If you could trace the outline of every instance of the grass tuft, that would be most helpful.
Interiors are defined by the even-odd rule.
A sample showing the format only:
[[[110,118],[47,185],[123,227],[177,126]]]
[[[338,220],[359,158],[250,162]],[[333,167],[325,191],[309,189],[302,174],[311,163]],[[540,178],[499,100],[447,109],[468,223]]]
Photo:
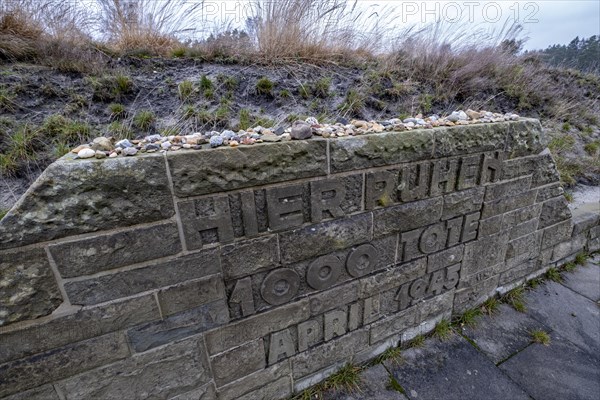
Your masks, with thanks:
[[[470,327],[474,327],[477,321],[477,317],[482,316],[482,311],[478,308],[476,308],[467,310],[455,320],[455,325],[462,327],[466,326]]]
[[[482,305],[481,308],[483,313],[487,315],[492,315],[496,313],[498,311],[499,303],[498,299],[495,297],[491,297],[485,301]]]
[[[178,94],[179,98],[181,101],[185,101],[189,99],[192,95],[194,92],[194,83],[188,80],[185,80],[178,84]]]
[[[578,253],[575,258],[575,263],[582,266],[585,265],[589,258],[589,257],[587,254],[583,253]]]
[[[562,277],[560,273],[556,268],[553,267],[549,269],[548,270],[545,275],[547,279],[558,283],[562,282]]]
[[[505,294],[502,298],[502,302],[506,303],[513,307],[516,311],[521,312],[526,312],[526,307],[524,297],[524,287],[520,286],[512,290]]]
[[[407,347],[412,348],[420,348],[424,346],[426,338],[424,335],[417,335],[409,342]]]
[[[143,131],[148,131],[152,126],[156,120],[156,116],[152,111],[146,110],[138,111],[134,117],[133,122],[135,126]]]
[[[268,96],[272,96],[272,92],[274,87],[274,83],[269,79],[267,77],[263,77],[257,81],[256,86],[256,90],[258,94]]]
[[[574,262],[568,262],[562,266],[562,269],[565,271],[570,272],[574,271],[577,267],[577,264]]]
[[[541,344],[545,346],[546,346],[550,345],[551,339],[548,333],[542,330],[534,330],[530,332],[530,334],[532,342]]]
[[[438,338],[442,340],[446,340],[447,339],[451,336],[452,332],[452,326],[449,320],[442,319],[435,327],[433,332],[433,336]]]
[[[398,364],[400,363],[402,355],[401,354],[401,349],[398,347],[390,347],[385,351],[373,360],[372,365],[383,363],[385,361],[390,361],[391,363]]]
[[[360,376],[361,368],[352,364],[347,364],[319,385],[322,391],[331,390],[340,391],[353,392],[359,389],[360,381],[361,383]]]

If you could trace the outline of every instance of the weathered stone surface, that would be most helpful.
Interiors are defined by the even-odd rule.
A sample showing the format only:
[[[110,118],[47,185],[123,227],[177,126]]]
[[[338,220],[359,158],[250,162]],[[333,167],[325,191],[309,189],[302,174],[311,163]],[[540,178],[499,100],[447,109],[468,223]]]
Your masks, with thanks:
[[[524,261],[514,266],[510,265],[507,260],[507,265],[511,267],[506,270],[506,271],[500,274],[498,284],[502,286],[516,281],[520,279],[524,278],[537,271],[541,268],[541,264],[539,260],[535,259]]]
[[[379,237],[402,231],[403,232],[409,231],[419,227],[425,226],[439,221],[442,215],[443,202],[442,197],[438,197],[430,199],[422,200],[390,207],[373,211],[374,221],[374,237]]]
[[[450,291],[419,303],[377,322],[371,326],[370,333],[370,345],[397,334],[417,325],[431,317],[451,310],[454,292]]]
[[[0,396],[4,396],[18,392],[50,382],[56,381],[99,366],[127,357],[129,353],[125,337],[120,331],[84,341],[71,344],[61,348],[14,361],[0,365]]]
[[[391,289],[400,287],[403,284],[425,274],[427,265],[425,257],[411,262],[398,265],[381,272],[362,279],[360,282],[361,286],[360,293],[360,297],[367,297],[376,295],[380,293]]]
[[[161,310],[163,316],[167,316],[221,299],[225,299],[225,292],[222,278],[219,274],[198,280],[186,282],[178,286],[172,287],[159,291],[157,295]]]
[[[215,388],[214,383],[211,382],[189,392],[181,394],[175,397],[168,399],[171,400],[217,400],[217,393]]]
[[[168,184],[164,159],[161,155],[130,158],[120,158],[101,160],[73,160],[69,154],[47,168],[15,206],[0,222],[0,249],[41,242],[77,234],[104,230],[170,218],[174,213],[173,203]]]
[[[497,123],[495,124],[462,126],[452,127],[446,127],[435,129],[435,158],[497,150],[504,150],[508,131],[511,123]]]
[[[136,327],[128,331],[128,336],[133,350],[137,352],[143,352],[155,347],[200,333],[227,323],[229,319],[227,306],[223,300],[207,304],[172,315],[159,321],[153,322]]]
[[[584,296],[591,300],[596,302],[600,301],[600,265],[594,263],[589,260],[586,265],[577,269],[573,272],[562,275],[564,278],[563,285]],[[596,260],[600,260],[597,256]]]
[[[567,220],[554,225],[549,227],[543,230],[543,235],[542,239],[541,248],[544,249],[555,245],[566,240],[570,239],[572,231],[572,220]]]
[[[318,293],[309,297],[311,315],[318,315],[344,305],[350,304],[357,300],[359,296],[359,282],[355,281],[333,288],[324,292]]]
[[[513,157],[525,156],[539,153],[547,146],[547,139],[542,130],[539,120],[535,119],[530,119],[522,118],[518,121],[508,123],[509,128],[506,151]]]
[[[556,262],[572,256],[573,257],[578,253],[583,251],[588,243],[586,236],[587,235],[581,234],[565,241],[554,246],[552,253],[551,262]]]
[[[159,225],[122,231],[75,241],[62,243],[50,246],[50,251],[63,278],[70,278],[85,275],[92,275],[99,272],[134,264],[175,254],[181,252],[181,246],[176,223],[168,223]]]
[[[529,313],[533,318],[541,322],[561,335],[569,338],[569,341],[590,353],[596,355],[600,354],[600,311],[598,305],[592,301],[555,282],[549,281],[543,286],[529,293],[526,297]]]
[[[564,191],[562,187],[559,183],[554,183],[538,188],[538,194],[536,199],[536,203],[541,203],[552,198],[564,195]]]
[[[503,400],[507,399],[524,400],[530,400],[529,396],[510,380],[476,349],[459,335],[452,335],[450,339],[443,341],[436,339],[428,340],[422,348],[412,348],[402,352],[403,363],[387,361],[384,364],[411,399],[422,399],[427,400],[442,399],[474,399]]]
[[[461,262],[463,258],[464,249],[464,245],[459,245],[432,255],[428,256],[427,263],[427,273],[433,272],[454,264]]]
[[[539,222],[538,229],[542,229],[560,222],[571,218],[571,212],[568,206],[568,202],[564,196],[562,196],[546,201],[543,204],[541,213],[539,218]]]
[[[513,197],[517,195],[528,191],[531,185],[531,176],[526,176],[512,180],[504,181],[494,184],[489,185],[486,187],[485,200],[487,202],[504,198],[509,197]]]
[[[180,197],[187,197],[279,182],[301,178],[327,175],[326,140],[314,139],[308,141],[301,141],[261,144],[231,148],[220,148],[196,153],[169,152],[167,156],[176,195]]]
[[[442,219],[445,220],[453,218],[462,215],[478,211],[481,209],[484,195],[486,189],[483,186],[474,188],[454,193],[444,196],[444,200]]]
[[[310,350],[297,355],[291,359],[294,380],[300,378],[342,361],[350,360],[354,352],[359,351],[368,345],[368,331],[364,330],[359,330],[317,346]]]
[[[420,131],[393,132],[354,137],[341,138],[330,142],[330,160],[332,173],[353,170],[404,163],[414,161],[423,160],[431,157],[433,148],[433,135],[431,131],[422,130]]]
[[[129,328],[143,323],[160,319],[158,307],[152,294],[95,307],[85,307],[75,313],[40,324],[32,325],[22,329],[0,333],[0,363],[24,357],[84,340],[111,332]]]
[[[291,263],[328,253],[335,250],[345,249],[354,245],[367,242],[371,239],[371,234],[372,218],[370,213],[365,213],[348,217],[344,219],[330,221],[286,232],[279,234],[279,241],[281,252],[281,258],[283,263]]]
[[[219,389],[219,400],[236,400],[245,396],[256,399],[269,399],[282,398],[288,396],[291,389],[291,382],[289,382],[289,376],[291,372],[291,368],[287,360],[279,363],[245,377],[230,384],[224,386]],[[265,389],[266,393],[260,389],[266,386],[277,390]],[[287,385],[283,384],[286,380],[282,378],[287,378]]]
[[[238,400],[259,400],[264,399],[287,398],[292,395],[292,382],[291,377],[287,376],[286,377],[282,377],[276,381],[269,383],[254,391],[255,392],[248,393],[238,398]]]
[[[62,298],[46,254],[43,249],[29,249],[0,253],[0,326],[24,320],[34,319],[49,314],[61,304]]]
[[[531,337],[530,332],[539,329],[545,330],[544,325],[528,316],[527,314],[515,311],[513,308],[505,304],[500,304],[498,309],[493,318],[479,318],[475,327],[467,326],[463,327],[462,333],[474,342],[481,351],[495,364],[505,360],[510,356],[526,348],[531,342]]]
[[[507,197],[488,202],[484,202],[481,218],[484,219],[508,212],[520,208],[532,205],[535,202],[537,194],[537,190],[531,190],[511,197]]]
[[[10,396],[3,398],[3,400],[60,400],[57,394],[52,385],[46,385],[36,388]]]
[[[144,353],[135,355],[122,361],[83,373],[58,383],[59,390],[64,393],[67,399],[166,399],[188,392],[201,385],[208,383],[211,377],[204,349],[199,338],[193,338]]]
[[[503,232],[490,236],[484,237],[474,242],[469,243],[465,245],[465,251],[462,266],[461,276],[465,277],[487,267],[492,266],[504,261],[507,249],[508,237],[508,233]]]
[[[540,243],[542,235],[540,231],[538,231],[514,240],[509,241],[507,246],[506,257],[507,260],[518,257],[524,256],[528,259],[535,258],[539,252],[541,243]]]
[[[263,270],[273,268],[279,264],[279,255],[277,237],[274,235],[239,242],[221,247],[221,260],[224,277],[227,280],[247,276]]]
[[[232,323],[206,333],[206,341],[208,350],[211,355],[219,353],[239,345],[265,336],[271,333],[279,331],[308,319],[310,315],[309,301],[303,300],[273,309],[238,322]]]
[[[499,277],[500,276],[496,275],[488,279],[473,285],[473,286],[462,289],[456,291],[454,301],[454,307],[453,312],[456,314],[460,314],[469,309],[481,304],[495,293],[495,290],[498,285]]]
[[[64,284],[70,300],[74,304],[90,305],[129,296],[149,290],[173,285],[185,281],[204,277],[213,274],[220,273],[220,267],[218,259],[218,251],[213,249],[181,257],[144,267],[80,281],[75,281]]]
[[[503,363],[499,367],[507,376],[530,394],[532,399],[563,399],[596,400],[600,391],[600,373],[597,356],[587,353],[571,343],[565,337],[554,333],[550,333],[551,342],[549,346],[534,344]]]
[[[596,207],[597,209],[595,213],[593,209],[591,212],[580,212],[577,210],[572,211],[573,218],[573,230],[572,235],[575,236],[579,235],[583,233],[585,234],[590,230],[596,226],[600,225],[600,204]]]
[[[262,338],[254,341],[247,343],[232,350],[213,356],[210,360],[215,381],[218,387],[222,386],[235,380],[244,377],[265,367],[266,357],[264,345]]]
[[[549,152],[544,151],[540,155],[536,155],[511,159],[505,161],[504,172],[504,179],[510,179],[527,175],[532,175],[532,187],[536,187],[559,182],[559,175],[553,159]],[[552,189],[544,189],[553,191],[558,190],[554,188]]]

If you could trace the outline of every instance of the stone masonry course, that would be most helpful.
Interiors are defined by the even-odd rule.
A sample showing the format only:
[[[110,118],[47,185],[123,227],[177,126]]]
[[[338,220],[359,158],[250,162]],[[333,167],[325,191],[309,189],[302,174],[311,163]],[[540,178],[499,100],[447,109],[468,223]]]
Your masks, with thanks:
[[[447,319],[511,289],[582,252],[600,251],[600,210],[572,215],[538,120],[522,118],[515,121],[390,132],[330,140],[322,138],[197,151],[142,154],[135,157],[75,160],[69,154],[50,166],[0,222],[0,399],[184,399],[285,398],[328,377],[347,363],[363,363]]]

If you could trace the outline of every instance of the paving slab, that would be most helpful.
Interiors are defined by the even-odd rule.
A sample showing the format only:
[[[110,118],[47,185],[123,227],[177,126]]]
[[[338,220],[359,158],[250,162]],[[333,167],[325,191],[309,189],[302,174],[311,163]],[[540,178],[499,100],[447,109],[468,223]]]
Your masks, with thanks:
[[[406,400],[408,398],[401,393],[393,389],[389,385],[390,379],[390,375],[386,369],[381,363],[365,370],[361,374],[361,378],[360,389],[350,393],[343,391],[329,391],[324,394],[323,399],[326,400]]]
[[[482,317],[477,320],[477,324],[473,327],[467,327],[463,329],[463,334],[473,341],[482,352],[495,364],[497,364],[530,345],[531,341],[530,331],[540,329],[548,330],[542,323],[532,318],[525,313],[518,312],[511,307],[505,304],[501,304],[498,308],[497,312],[491,316]]]
[[[574,272],[563,274],[564,280],[563,285],[580,294],[595,302],[600,301],[600,266],[589,260],[584,266],[579,266]]]
[[[499,366],[506,374],[536,400],[558,399],[563,400],[596,400],[600,398],[600,359],[572,344],[568,340],[556,333],[552,333],[550,345],[533,344]]]
[[[527,293],[525,296],[528,312],[531,316],[581,348],[592,354],[600,354],[600,310],[597,304],[585,297],[558,283],[549,281],[535,290]]]
[[[402,353],[402,362],[397,365],[389,362],[384,364],[405,391],[407,397],[411,400],[462,400],[471,399],[502,400],[509,399],[513,400],[530,399],[530,397],[489,360],[465,339],[459,335],[453,334],[451,338],[445,341],[434,339],[427,340],[422,348],[412,348]]]

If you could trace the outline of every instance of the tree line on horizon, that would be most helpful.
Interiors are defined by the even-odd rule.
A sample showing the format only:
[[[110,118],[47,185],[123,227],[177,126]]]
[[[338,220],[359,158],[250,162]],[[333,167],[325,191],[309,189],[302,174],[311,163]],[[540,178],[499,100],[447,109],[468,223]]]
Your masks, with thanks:
[[[588,38],[583,38],[575,37],[568,45],[560,44],[554,44],[543,50],[537,51],[543,58],[546,62],[553,66],[571,68],[577,69],[586,72],[596,73],[600,72],[600,36],[594,35]]]

